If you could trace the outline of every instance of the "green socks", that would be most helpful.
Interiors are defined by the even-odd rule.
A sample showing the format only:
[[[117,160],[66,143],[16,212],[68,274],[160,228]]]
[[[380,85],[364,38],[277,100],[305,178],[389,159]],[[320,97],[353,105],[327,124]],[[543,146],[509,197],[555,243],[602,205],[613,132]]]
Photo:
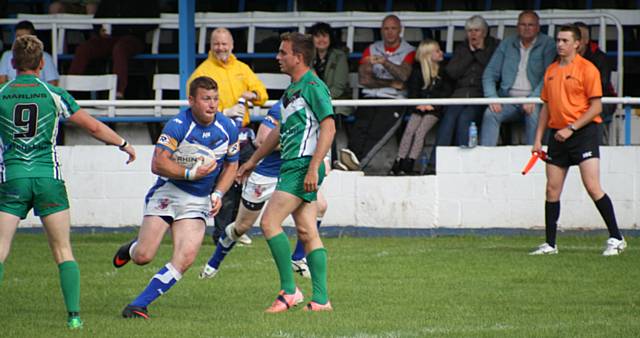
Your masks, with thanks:
[[[322,305],[326,304],[328,301],[327,286],[327,250],[324,248],[319,248],[310,252],[306,257],[308,266],[311,274],[313,290],[312,301]]]
[[[290,244],[285,233],[281,231],[281,233],[267,240],[270,249],[279,273],[281,285],[281,289],[287,294],[294,294],[296,289],[293,272],[291,266],[291,253]]]
[[[0,264],[0,286],[2,283],[4,271],[4,265],[1,261]]]
[[[80,310],[79,300],[80,302],[80,274],[78,264],[74,261],[65,261],[58,265],[60,277],[60,282],[65,304],[68,312],[73,312],[78,313]]]

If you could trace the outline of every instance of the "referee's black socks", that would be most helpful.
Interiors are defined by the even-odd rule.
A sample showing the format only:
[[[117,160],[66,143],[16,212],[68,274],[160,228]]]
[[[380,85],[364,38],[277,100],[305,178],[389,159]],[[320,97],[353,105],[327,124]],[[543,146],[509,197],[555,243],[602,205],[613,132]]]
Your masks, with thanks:
[[[560,211],[560,201],[553,202],[545,201],[545,225],[546,243],[555,248],[556,244],[557,222],[559,217]]]
[[[618,227],[612,203],[606,192],[602,198],[594,202],[598,210],[606,224],[607,228],[609,232],[609,236],[617,239],[622,241],[622,236]]]

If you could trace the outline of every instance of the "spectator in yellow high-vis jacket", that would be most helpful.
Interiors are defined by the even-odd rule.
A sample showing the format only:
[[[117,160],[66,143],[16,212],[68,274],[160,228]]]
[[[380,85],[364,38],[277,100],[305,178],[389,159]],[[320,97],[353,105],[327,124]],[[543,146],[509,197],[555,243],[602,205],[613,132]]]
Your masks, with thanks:
[[[239,98],[244,98],[246,101],[259,106],[265,103],[268,98],[266,88],[247,64],[240,61],[232,54],[234,43],[233,38],[229,30],[221,27],[214,30],[211,34],[211,48],[208,58],[199,65],[191,75],[186,85],[188,87],[192,80],[201,76],[207,76],[212,78],[218,83],[219,89],[219,110],[223,112],[226,116],[233,117],[243,116],[243,125],[249,124],[249,115],[247,107],[243,104],[238,104]]]

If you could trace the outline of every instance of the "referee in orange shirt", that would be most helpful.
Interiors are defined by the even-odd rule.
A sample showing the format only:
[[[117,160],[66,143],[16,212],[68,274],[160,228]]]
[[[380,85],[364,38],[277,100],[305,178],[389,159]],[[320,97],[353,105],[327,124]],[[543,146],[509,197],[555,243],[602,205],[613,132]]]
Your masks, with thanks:
[[[556,39],[558,59],[548,67],[544,76],[544,86],[540,96],[544,103],[540,113],[536,135],[532,151],[540,151],[542,147],[542,139],[547,127],[550,129],[546,170],[547,183],[546,188],[545,219],[546,241],[530,254],[534,255],[557,254],[556,239],[557,225],[560,209],[560,197],[569,166],[578,165],[584,186],[604,220],[610,234],[603,256],[617,255],[625,249],[626,243],[618,228],[612,203],[608,195],[602,190],[599,177],[599,141],[601,137],[600,119],[602,90],[599,71],[592,63],[580,56],[577,52],[581,36],[580,30],[575,25],[567,25],[559,28]]]

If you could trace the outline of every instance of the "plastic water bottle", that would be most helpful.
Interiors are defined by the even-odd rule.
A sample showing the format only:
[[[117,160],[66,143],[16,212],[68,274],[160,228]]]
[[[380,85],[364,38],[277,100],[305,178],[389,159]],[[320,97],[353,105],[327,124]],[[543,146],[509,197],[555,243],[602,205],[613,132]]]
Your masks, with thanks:
[[[471,148],[477,146],[478,142],[478,131],[475,122],[471,122],[469,129],[468,140],[468,147]]]
[[[241,128],[243,125],[243,116],[239,116],[241,117],[234,117],[235,125],[236,123],[237,128]],[[240,97],[238,100],[237,104],[242,104],[240,105],[246,106],[246,100],[244,97]]]

